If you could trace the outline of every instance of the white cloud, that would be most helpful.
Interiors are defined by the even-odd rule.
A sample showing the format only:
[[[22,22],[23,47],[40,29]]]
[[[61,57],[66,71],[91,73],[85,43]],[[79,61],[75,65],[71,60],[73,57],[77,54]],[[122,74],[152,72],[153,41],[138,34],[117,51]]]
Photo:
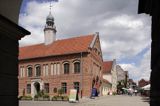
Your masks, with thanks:
[[[129,72],[130,78],[132,78],[136,81],[137,81],[143,78],[144,79],[149,80],[150,76],[150,71],[151,73],[150,66],[150,59],[151,53],[150,55],[150,50],[148,50],[144,55],[142,58],[142,60],[141,60],[139,65],[137,65],[133,63],[124,64],[120,64],[124,70],[130,71]]]
[[[100,32],[100,36],[104,60],[109,60],[114,58],[116,59],[129,58],[135,56],[150,44],[150,18],[145,15],[137,15],[138,4],[138,0],[59,0],[59,2],[53,4],[52,13],[55,19],[55,23],[57,30],[57,37],[58,39],[93,33],[98,31]],[[20,18],[19,22],[22,26],[31,31],[31,35],[24,38],[20,41],[20,46],[29,45],[37,43],[42,43],[44,38],[43,35],[43,30],[45,23],[46,18],[49,13],[49,2],[44,2],[40,3],[32,0],[33,1],[28,1],[25,12],[20,14]],[[147,65],[141,65],[141,67],[136,68],[134,64],[128,64],[127,68],[134,71],[131,72],[138,75],[142,74],[140,70],[148,70]],[[144,77],[148,75],[148,71],[142,73]],[[147,61],[149,60],[143,58],[144,63],[145,62],[151,63]]]

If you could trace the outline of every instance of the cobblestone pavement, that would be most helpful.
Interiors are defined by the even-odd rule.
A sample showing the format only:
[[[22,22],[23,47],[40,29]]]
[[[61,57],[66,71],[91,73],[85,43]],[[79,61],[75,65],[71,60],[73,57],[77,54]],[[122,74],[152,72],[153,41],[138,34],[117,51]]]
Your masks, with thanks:
[[[119,95],[115,96],[109,96],[96,98],[95,100],[90,100],[88,103],[87,101],[76,105],[77,106],[149,106],[148,99],[140,97],[141,96],[124,96]]]
[[[59,101],[21,101],[19,102],[19,106],[149,106],[149,103],[148,103],[146,98],[144,98],[137,96],[122,96],[116,95],[118,96],[112,96],[98,97],[94,99],[84,98],[86,99],[81,99],[80,102],[76,103],[63,102]]]

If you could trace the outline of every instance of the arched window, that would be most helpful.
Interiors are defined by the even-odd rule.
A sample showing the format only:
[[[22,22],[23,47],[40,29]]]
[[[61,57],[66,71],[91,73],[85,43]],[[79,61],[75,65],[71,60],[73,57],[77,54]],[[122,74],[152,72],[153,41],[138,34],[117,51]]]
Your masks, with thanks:
[[[32,67],[28,67],[27,70],[27,75],[28,77],[32,77]]]
[[[80,62],[75,62],[74,65],[74,73],[80,73]]]
[[[64,74],[69,74],[69,63],[65,63],[64,66]]]
[[[36,77],[41,76],[41,68],[38,64],[38,66],[36,66],[35,71],[35,75],[38,76]]]

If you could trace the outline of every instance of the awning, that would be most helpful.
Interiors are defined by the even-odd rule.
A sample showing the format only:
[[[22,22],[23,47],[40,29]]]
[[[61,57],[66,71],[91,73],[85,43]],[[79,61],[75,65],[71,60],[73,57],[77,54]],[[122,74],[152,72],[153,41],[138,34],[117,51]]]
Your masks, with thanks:
[[[144,90],[150,90],[150,84],[147,85],[141,88]]]

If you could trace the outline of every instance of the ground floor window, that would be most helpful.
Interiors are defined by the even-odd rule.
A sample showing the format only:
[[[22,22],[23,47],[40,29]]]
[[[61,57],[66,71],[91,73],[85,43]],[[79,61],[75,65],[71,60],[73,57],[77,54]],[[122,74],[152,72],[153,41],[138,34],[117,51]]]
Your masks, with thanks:
[[[64,93],[67,93],[67,84],[68,83],[64,82],[60,84],[62,85],[61,86]]]
[[[49,83],[45,83],[44,85],[44,89],[45,93],[49,93]]]
[[[76,91],[79,92],[79,84],[80,86],[79,82],[74,82],[74,89],[78,90]]]
[[[27,94],[30,94],[31,92],[31,84],[27,84]]]

